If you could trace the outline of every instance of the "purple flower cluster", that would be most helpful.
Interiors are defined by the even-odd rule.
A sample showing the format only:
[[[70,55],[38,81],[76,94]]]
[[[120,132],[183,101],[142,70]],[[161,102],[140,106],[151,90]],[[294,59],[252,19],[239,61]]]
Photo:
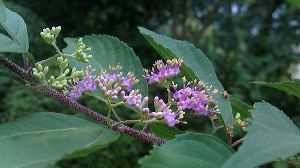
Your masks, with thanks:
[[[148,98],[147,96],[143,98],[141,94],[140,95],[138,90],[132,90],[127,96],[125,92],[126,91],[121,91],[121,95],[123,99],[124,102],[131,106],[133,105],[141,112],[143,113],[141,114],[148,114],[149,112],[149,108],[147,107],[143,107],[146,106],[148,102]]]
[[[154,63],[151,71],[145,70],[145,74],[144,76],[147,80],[149,84],[159,83],[160,82],[177,75],[180,73],[180,68],[182,61],[181,59],[174,59],[170,60],[167,60],[165,65],[162,60],[159,60]]]
[[[75,85],[70,84],[70,87],[72,87],[72,89],[71,91],[67,91],[66,94],[71,98],[75,100],[76,100],[81,97],[84,92],[91,92],[95,90],[96,88],[96,86],[94,82],[94,77],[91,70],[86,70],[86,72],[84,78],[81,80],[76,79],[78,80],[77,81],[73,83],[75,83]]]
[[[173,93],[173,98],[177,103],[177,107],[179,110],[183,110],[188,109],[192,110],[198,114],[201,115],[207,115],[216,111],[213,109],[209,108],[209,105],[214,102],[213,101],[212,97],[207,94],[207,91],[209,88],[205,86],[203,82],[199,82],[193,81],[195,82],[189,83],[193,85],[191,86],[185,86],[181,89]],[[173,87],[176,88],[176,86]]]
[[[81,97],[84,92],[91,92],[98,88],[100,92],[104,97],[106,99],[116,99],[122,101],[121,103],[125,103],[130,106],[135,106],[145,119],[164,120],[168,126],[172,127],[179,123],[186,123],[182,121],[185,113],[184,110],[189,110],[193,111],[199,115],[204,115],[204,116],[217,111],[216,107],[214,106],[212,97],[207,94],[207,92],[210,88],[206,86],[203,82],[197,82],[196,80],[192,82],[186,82],[186,78],[183,78],[183,87],[177,90],[177,84],[172,83],[172,93],[167,104],[163,100],[156,96],[154,99],[154,103],[155,111],[150,113],[148,106],[147,107],[149,97],[143,97],[139,92],[139,90],[134,90],[133,87],[138,82],[133,73],[130,72],[125,75],[120,71],[122,67],[120,66],[113,67],[109,66],[108,70],[103,70],[97,77],[93,76],[91,70],[86,70],[83,79],[75,81],[73,85],[68,86],[72,88],[71,91],[67,91],[68,96],[75,100]],[[154,67],[150,73],[147,70],[145,77],[148,81],[149,84],[159,82],[163,82],[169,78],[178,74],[179,74],[179,68],[182,62],[180,59],[174,59],[172,60],[167,60],[165,65],[161,60],[155,62]]]
[[[110,66],[108,70],[102,71],[95,81],[98,87],[103,94],[105,96],[113,99],[117,99],[120,92],[120,91],[124,90],[128,92],[130,92],[132,89],[134,84],[138,83],[138,81],[135,77],[133,73],[130,72],[125,76],[124,77],[122,72],[120,72],[121,68],[121,66],[112,67]]]
[[[182,119],[185,112],[181,111],[172,112],[169,105],[168,107],[161,98],[160,100],[157,96],[154,98],[154,102],[155,110],[157,112],[151,112],[150,115],[152,117],[159,118],[157,119],[164,118],[166,122],[169,127],[172,127],[181,122],[180,119]]]

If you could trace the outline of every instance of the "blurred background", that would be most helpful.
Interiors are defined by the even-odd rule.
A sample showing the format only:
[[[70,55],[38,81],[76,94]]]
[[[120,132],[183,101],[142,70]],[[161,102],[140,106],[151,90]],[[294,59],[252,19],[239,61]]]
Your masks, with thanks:
[[[298,124],[300,124],[300,104],[296,98],[275,90],[251,84],[252,81],[265,81],[274,82],[300,78],[300,0],[294,0],[166,0],[146,0],[142,1],[136,0],[88,0],[84,1],[62,0],[4,0],[8,8],[20,14],[26,22],[30,39],[30,50],[38,60],[51,56],[53,50],[40,39],[39,33],[43,28],[60,25],[63,29],[59,41],[59,47],[64,48],[63,37],[77,37],[88,34],[108,34],[117,37],[133,48],[145,67],[150,67],[155,60],[159,59],[158,55],[143,38],[138,32],[137,27],[142,26],[159,33],[190,42],[202,50],[213,63],[217,74],[224,87],[234,98],[238,98],[252,105],[256,101],[266,100],[285,112]],[[53,111],[74,114],[75,112],[71,109],[35,92],[13,80],[0,76],[0,122],[11,121],[30,112],[45,111]],[[56,167],[60,168],[75,167],[73,168],[86,167],[92,168],[107,167],[111,168],[118,167],[138,167],[137,160],[146,154],[151,147],[149,144],[138,143],[128,136],[122,136],[120,140],[106,148],[83,158],[61,161]],[[84,104],[97,108],[97,102],[90,100],[83,100]],[[155,93],[154,89],[150,87],[150,93]]]

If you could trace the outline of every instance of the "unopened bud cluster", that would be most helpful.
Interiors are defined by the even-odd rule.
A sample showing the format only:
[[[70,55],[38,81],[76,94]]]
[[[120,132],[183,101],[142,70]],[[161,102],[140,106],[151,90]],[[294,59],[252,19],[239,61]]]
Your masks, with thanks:
[[[71,71],[68,67],[68,60],[63,58],[64,57],[57,57],[57,62],[59,69],[60,72],[59,73],[56,77],[52,75],[48,78],[47,77],[47,76],[49,69],[47,66],[43,68],[41,64],[39,64],[34,68],[32,70],[33,76],[40,80],[44,81],[46,84],[52,87],[57,89],[61,89],[67,86],[68,86],[68,78],[69,80],[74,79],[76,79],[82,76],[83,76],[83,71],[77,71],[74,67]]]
[[[59,74],[55,76],[56,75],[51,75],[48,79],[47,76],[49,69],[47,66],[43,68],[42,64],[37,64],[35,68],[33,68],[32,72],[33,76],[40,80],[41,80],[46,84],[56,89],[70,88],[70,83],[71,85],[78,82],[79,78],[80,78],[84,75],[84,71],[82,70],[76,70],[76,68],[69,69],[69,65],[68,61],[69,60],[64,57],[74,57],[78,60],[82,62],[88,62],[88,59],[92,59],[92,55],[87,55],[86,52],[91,51],[91,48],[86,47],[81,38],[77,41],[77,46],[76,51],[72,54],[63,54],[56,45],[56,39],[61,31],[61,27],[60,26],[56,27],[48,28],[43,29],[43,30],[40,34],[43,40],[54,47],[57,53],[54,57],[59,68]],[[88,67],[85,69],[89,69]]]
[[[46,67],[44,67],[40,64],[39,64],[34,68],[32,70],[33,76],[40,80],[45,80],[47,74],[48,74],[49,69],[46,65]]]
[[[90,47],[86,47],[86,46],[83,42],[82,38],[79,38],[77,42],[77,48],[74,54],[75,57],[78,61],[85,62],[85,63],[89,61],[90,58],[91,60],[92,56],[92,55],[86,53],[91,51],[91,48]]]
[[[40,34],[43,40],[47,43],[51,45],[54,45],[56,41],[56,39],[61,30],[61,27],[59,26],[57,27],[47,28],[43,29],[43,30]]]

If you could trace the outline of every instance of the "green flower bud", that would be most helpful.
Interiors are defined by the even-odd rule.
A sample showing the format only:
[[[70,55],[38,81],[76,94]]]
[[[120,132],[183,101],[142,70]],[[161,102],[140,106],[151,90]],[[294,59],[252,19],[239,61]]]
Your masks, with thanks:
[[[70,77],[73,78],[75,78],[82,77],[84,73],[83,71],[75,71],[77,72],[73,72]]]
[[[48,66],[46,66],[43,71],[43,74],[46,75],[47,75],[47,74],[49,70]]]
[[[65,74],[63,74],[59,75],[56,79],[58,81],[64,80],[66,76]]]
[[[55,77],[53,76],[51,76],[48,81],[48,85],[50,85],[54,83],[55,81]]]
[[[65,75],[69,74],[70,70],[71,69],[66,69],[64,72]]]
[[[35,68],[32,69],[33,73],[38,73],[37,69]]]
[[[38,71],[42,71],[43,69],[42,65],[40,64],[38,64],[36,68],[37,68]]]
[[[72,73],[76,72],[76,68],[75,67],[73,68],[72,69],[71,73],[74,74]]]
[[[41,80],[41,77],[39,73],[35,72],[33,72],[33,76],[38,79]]]
[[[51,34],[53,34],[56,39],[61,30],[61,26],[57,26],[59,27],[52,27],[51,30]]]

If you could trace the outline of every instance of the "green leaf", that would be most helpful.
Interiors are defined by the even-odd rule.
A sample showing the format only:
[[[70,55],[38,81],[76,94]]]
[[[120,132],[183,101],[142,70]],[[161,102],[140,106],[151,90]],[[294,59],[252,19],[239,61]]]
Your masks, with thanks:
[[[176,138],[174,137],[178,134],[181,134],[182,132],[182,131],[175,127],[170,127],[164,123],[150,123],[149,126],[152,132],[156,135],[164,139],[170,140],[171,139]]]
[[[253,110],[250,110],[253,118],[252,124],[248,127],[248,132],[244,138],[244,142],[243,143],[235,154],[224,164],[222,168],[250,168],[258,166],[272,161],[280,158],[285,159],[300,152],[300,131],[284,113],[275,107],[265,102],[255,103]]]
[[[285,92],[291,95],[293,95],[299,98],[300,98],[300,82],[299,80],[295,80],[293,81],[277,82],[252,82],[252,83],[261,85],[277,89]]]
[[[193,45],[184,41],[176,40],[163,35],[160,35],[145,28],[139,27],[140,34],[143,34],[146,39],[155,49],[161,56],[164,59],[180,58],[184,60],[184,64],[181,69],[182,73],[186,76],[188,80],[198,79],[203,81],[207,84],[220,91],[224,91],[224,90],[215,73],[212,65],[208,58],[203,54],[201,50],[198,49]],[[210,92],[219,108],[224,121],[227,124],[232,123],[233,121],[232,109],[231,108],[230,101],[219,94],[217,95],[213,94]]]
[[[52,165],[57,161],[63,159],[87,155],[89,153],[105,147],[114,141],[119,137],[118,133],[111,130],[102,125],[93,123],[83,119],[73,116],[50,112],[45,112],[41,113],[34,113],[28,116],[19,119],[13,122],[0,125],[0,167],[11,168],[40,168]]]
[[[248,111],[253,108],[253,107],[237,99],[231,97],[230,100],[232,107],[233,113],[234,115],[238,113],[240,113],[242,121],[243,120],[249,118],[251,118],[251,113]]]
[[[187,133],[185,134],[177,135],[175,139],[169,141],[165,144],[159,147],[155,147],[154,149],[150,151],[150,155],[147,156],[138,161],[142,168],[181,168],[185,167],[188,168],[218,168],[231,156],[233,152],[223,141],[212,136],[203,134],[195,133]]]
[[[0,22],[1,26],[5,29],[7,33],[10,37],[8,37],[0,32],[0,52],[22,53],[27,53],[29,47],[27,30],[26,25],[24,21],[21,16],[5,7],[2,0],[0,0]]]
[[[140,81],[137,85],[137,87],[141,92],[143,96],[148,95],[148,88],[146,80],[143,77],[143,68],[139,59],[134,53],[133,50],[124,43],[116,38],[106,35],[87,35],[82,38],[87,47],[91,47],[91,53],[93,57],[88,64],[79,62],[75,59],[70,59],[70,65],[79,69],[84,69],[89,63],[95,68],[97,73],[104,69],[107,69],[109,65],[115,66],[119,64],[123,67],[122,70],[125,73],[129,71],[133,72]],[[69,45],[62,52],[70,54],[76,50],[76,44],[77,38],[65,38],[65,42]]]

